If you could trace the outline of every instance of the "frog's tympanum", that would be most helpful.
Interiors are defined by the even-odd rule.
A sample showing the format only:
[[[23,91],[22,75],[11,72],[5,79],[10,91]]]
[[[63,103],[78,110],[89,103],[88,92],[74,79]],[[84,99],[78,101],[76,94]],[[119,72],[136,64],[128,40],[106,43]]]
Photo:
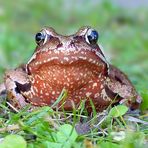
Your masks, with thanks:
[[[111,104],[120,104],[124,103],[131,109],[137,109],[141,102],[141,98],[138,94],[126,75],[116,68],[107,62],[106,58],[97,42],[99,36],[97,31],[89,27],[82,27],[78,32],[74,34],[69,36],[65,36],[57,34],[53,28],[46,27],[36,34],[35,38],[37,46],[32,56],[27,64],[14,70],[10,70],[6,72],[4,84],[0,86],[4,86],[11,104],[18,109],[23,107],[28,104],[32,104],[32,106],[44,106],[46,105],[51,106],[56,100],[60,94],[63,89],[67,90],[68,94],[66,98],[63,106],[65,110],[72,110],[73,106],[78,107],[80,104],[81,100],[86,100],[85,105],[88,110],[92,107],[91,100],[96,108],[97,111],[101,111],[106,108]],[[62,100],[58,105],[60,106],[63,102]]]

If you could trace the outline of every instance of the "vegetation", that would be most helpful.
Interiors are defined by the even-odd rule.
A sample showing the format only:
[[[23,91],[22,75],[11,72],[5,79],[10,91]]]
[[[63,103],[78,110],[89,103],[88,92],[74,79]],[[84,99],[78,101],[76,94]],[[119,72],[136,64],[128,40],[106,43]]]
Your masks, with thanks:
[[[76,32],[81,26],[88,25],[93,27],[100,32],[99,44],[101,44],[104,48],[105,53],[109,61],[118,67],[127,74],[143,98],[143,103],[141,106],[141,111],[140,116],[132,115],[128,114],[126,106],[118,106],[111,109],[110,107],[105,111],[101,113],[96,113],[95,109],[90,118],[87,114],[84,107],[84,102],[82,102],[80,108],[71,112],[54,110],[49,107],[45,107],[39,108],[32,112],[27,111],[29,106],[19,112],[15,112],[8,108],[5,100],[1,98],[0,111],[0,138],[2,141],[0,147],[4,148],[8,147],[15,148],[19,147],[23,148],[27,147],[31,148],[46,147],[44,148],[52,147],[75,148],[84,147],[89,148],[94,147],[109,148],[107,147],[120,148],[144,148],[148,143],[148,83],[148,64],[148,33],[147,28],[148,20],[147,18],[148,8],[124,8],[105,0],[101,3],[95,0],[89,1],[78,0],[50,1],[17,0],[14,2],[10,0],[6,1],[0,1],[0,33],[0,80],[2,83],[4,71],[11,68],[15,68],[29,59],[35,48],[34,35],[44,26],[51,26],[61,34],[71,34]]]

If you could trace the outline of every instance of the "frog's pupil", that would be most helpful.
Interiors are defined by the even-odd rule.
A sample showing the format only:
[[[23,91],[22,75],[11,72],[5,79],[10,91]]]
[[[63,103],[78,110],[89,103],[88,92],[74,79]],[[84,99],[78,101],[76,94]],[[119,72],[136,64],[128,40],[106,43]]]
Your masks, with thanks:
[[[45,37],[44,36],[42,33],[37,33],[35,38],[36,40],[36,42],[40,42],[40,41],[44,40]]]
[[[92,30],[90,35],[87,36],[90,43],[96,43],[98,39],[99,36],[97,31],[93,30]]]

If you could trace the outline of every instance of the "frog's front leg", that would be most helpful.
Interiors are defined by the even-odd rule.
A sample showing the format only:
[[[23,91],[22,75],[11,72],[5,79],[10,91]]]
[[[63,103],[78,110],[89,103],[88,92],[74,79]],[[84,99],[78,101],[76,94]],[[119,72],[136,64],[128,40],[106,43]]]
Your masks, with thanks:
[[[28,75],[22,68],[18,68],[14,70],[10,70],[5,73],[5,79],[4,86],[5,86],[8,99],[9,103],[11,103],[12,106],[18,109],[19,109],[27,105],[28,104],[25,97],[23,96],[23,92],[24,92],[30,89],[31,85],[29,81]]]
[[[137,93],[134,87],[125,74],[115,67],[111,65],[110,64],[109,75],[109,76],[107,80],[106,87],[106,92],[107,92],[109,96],[113,96],[111,97],[117,99],[116,101],[121,104],[125,104],[130,107],[129,108],[129,109],[134,110],[138,109],[142,101],[142,100],[141,96]]]

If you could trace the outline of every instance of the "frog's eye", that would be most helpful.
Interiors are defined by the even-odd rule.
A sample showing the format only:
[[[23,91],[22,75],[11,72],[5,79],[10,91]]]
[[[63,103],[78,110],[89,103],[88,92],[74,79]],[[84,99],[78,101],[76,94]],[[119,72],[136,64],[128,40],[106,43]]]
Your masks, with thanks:
[[[86,41],[90,44],[96,44],[99,37],[99,35],[97,31],[92,29],[89,29],[86,35]]]
[[[44,44],[46,42],[47,38],[47,34],[44,33],[44,32],[40,32],[36,34],[35,39],[36,43],[40,46]]]

